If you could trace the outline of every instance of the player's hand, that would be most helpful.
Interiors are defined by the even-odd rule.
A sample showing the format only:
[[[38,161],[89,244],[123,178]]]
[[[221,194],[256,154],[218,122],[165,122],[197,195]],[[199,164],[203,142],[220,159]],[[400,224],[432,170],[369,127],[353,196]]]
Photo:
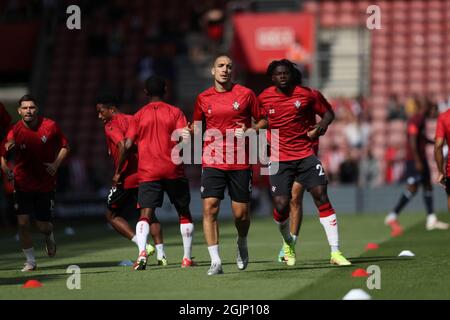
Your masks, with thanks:
[[[314,125],[312,130],[308,131],[308,133],[307,134],[310,139],[316,139],[320,136],[325,134],[328,128],[329,127],[322,124],[319,122],[318,124]]]
[[[121,178],[121,174],[119,173],[115,173],[112,179],[113,185],[113,186],[117,186],[122,184]]]
[[[190,122],[188,122],[187,126],[183,128],[181,134],[184,141],[189,141],[193,132],[193,129]]]
[[[55,176],[59,167],[59,164],[55,162],[51,163],[45,163],[43,164],[47,167],[46,170],[51,176]]]
[[[437,180],[440,185],[445,188],[446,188],[446,178],[444,174],[445,173],[440,172],[438,175],[438,176]]]
[[[10,151],[10,150],[14,149],[15,145],[15,141],[9,141],[5,143],[5,149],[6,151]]]
[[[312,130],[308,131],[307,134],[308,137],[313,140],[318,138],[319,137],[318,130],[318,129],[315,125]]]
[[[245,124],[243,123],[236,122],[236,125],[240,126],[240,128],[235,129],[235,137],[239,138],[243,138],[246,130],[247,130],[247,128]]]

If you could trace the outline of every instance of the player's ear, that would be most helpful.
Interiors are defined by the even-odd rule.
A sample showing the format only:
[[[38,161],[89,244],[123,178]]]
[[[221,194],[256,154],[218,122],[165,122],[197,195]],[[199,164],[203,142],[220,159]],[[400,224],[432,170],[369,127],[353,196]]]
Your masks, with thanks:
[[[213,66],[211,69],[211,75],[215,76],[215,69]]]

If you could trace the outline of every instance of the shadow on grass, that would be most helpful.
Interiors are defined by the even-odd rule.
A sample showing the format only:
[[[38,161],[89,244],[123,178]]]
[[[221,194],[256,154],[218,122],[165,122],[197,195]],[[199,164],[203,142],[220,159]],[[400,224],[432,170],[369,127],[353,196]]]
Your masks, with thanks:
[[[0,285],[23,285],[27,281],[32,279],[37,280],[43,283],[48,282],[59,280],[65,280],[70,274],[65,273],[47,274],[37,274],[33,272],[29,272],[20,277],[0,278]],[[97,272],[83,272],[83,274],[99,274],[110,273],[113,271],[101,271]],[[38,272],[40,271],[35,271]]]

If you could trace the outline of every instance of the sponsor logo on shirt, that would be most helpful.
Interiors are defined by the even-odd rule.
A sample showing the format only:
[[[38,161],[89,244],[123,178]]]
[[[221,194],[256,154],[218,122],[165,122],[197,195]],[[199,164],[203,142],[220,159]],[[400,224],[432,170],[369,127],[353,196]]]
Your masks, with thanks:
[[[48,142],[47,141],[47,137],[45,135],[41,137],[41,141],[44,143]]]
[[[233,109],[236,111],[240,110],[240,104],[238,102],[234,102],[233,105]]]
[[[275,109],[269,109],[269,114],[275,114]]]
[[[298,109],[301,107],[301,103],[298,99],[294,104],[294,106]]]

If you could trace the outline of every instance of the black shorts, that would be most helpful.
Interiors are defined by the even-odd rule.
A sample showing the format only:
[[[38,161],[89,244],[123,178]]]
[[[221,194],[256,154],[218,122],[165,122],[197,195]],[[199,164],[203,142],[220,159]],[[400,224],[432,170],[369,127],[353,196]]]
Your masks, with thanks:
[[[408,160],[407,159],[406,164],[405,176],[407,184],[411,185],[418,184],[424,184],[431,185],[431,180],[430,169],[428,163],[426,160],[422,161],[423,171],[422,173],[419,173],[416,168],[414,160]]]
[[[313,155],[306,158],[298,160],[279,162],[270,164],[270,170],[276,170],[278,164],[278,171],[272,175],[270,175],[271,194],[274,196],[291,196],[292,186],[295,181],[303,185],[306,190],[309,191],[313,188],[319,185],[326,185],[328,182],[324,169],[319,159],[314,155]]]
[[[139,185],[138,198],[138,203],[140,208],[158,208],[162,206],[164,198],[164,192],[166,192],[169,197],[170,201],[178,211],[182,210],[186,210],[189,206],[191,198],[190,195],[189,182],[187,178],[183,177],[182,178],[162,180],[142,183]]]
[[[446,176],[445,183],[445,187],[446,185],[445,189],[448,196],[450,196],[450,176]]]
[[[136,209],[137,207],[138,188],[132,188],[128,189],[118,188],[112,187],[107,197],[106,203],[109,210],[110,210],[116,214],[123,214],[129,210],[126,209]]]
[[[229,195],[232,201],[242,203],[247,203],[250,201],[252,188],[252,170],[224,170],[207,167],[202,169],[201,184],[201,198],[217,198],[223,201],[225,188],[227,187]]]
[[[55,192],[24,192],[16,190],[14,193],[14,207],[16,215],[30,215],[34,216],[36,220],[44,222],[48,222],[52,219],[52,215],[54,207]]]

